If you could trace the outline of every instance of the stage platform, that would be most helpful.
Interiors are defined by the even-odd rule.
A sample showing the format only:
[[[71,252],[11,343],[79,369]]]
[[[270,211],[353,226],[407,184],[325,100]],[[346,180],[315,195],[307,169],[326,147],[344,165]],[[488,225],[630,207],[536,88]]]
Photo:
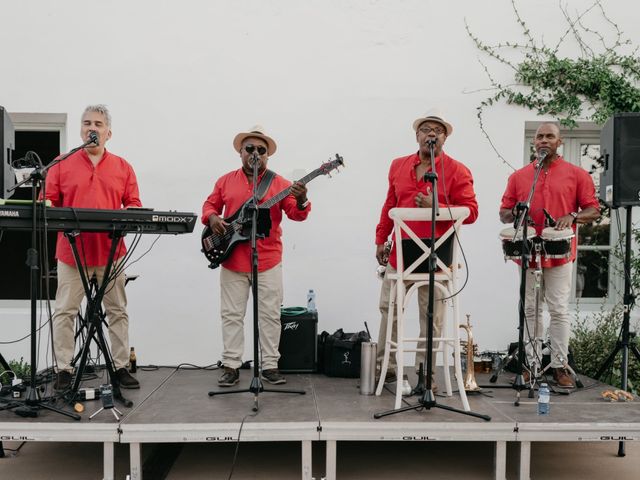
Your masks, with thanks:
[[[287,374],[287,385],[264,388],[301,390],[304,394],[263,392],[258,396],[259,412],[253,412],[255,396],[250,393],[226,394],[209,397],[208,391],[231,391],[237,388],[221,389],[215,386],[219,371],[160,369],[137,373],[142,386],[140,390],[123,390],[125,397],[135,403],[130,409],[116,403],[123,416],[118,420],[106,409],[89,421],[89,416],[101,407],[100,400],[84,402],[86,409],[80,422],[43,409],[37,418],[22,418],[9,411],[0,411],[0,438],[5,441],[48,442],[98,442],[104,444],[103,479],[114,479],[114,444],[119,443],[129,445],[131,479],[142,479],[141,446],[145,444],[176,443],[301,442],[301,475],[303,479],[336,478],[340,443],[349,442],[488,442],[492,445],[494,461],[493,478],[506,479],[507,442],[515,442],[521,447],[518,459],[519,479],[529,479],[531,447],[532,442],[600,442],[608,442],[614,450],[619,440],[636,441],[640,439],[640,401],[608,403],[600,399],[600,393],[606,386],[584,377],[585,387],[567,395],[552,395],[550,416],[538,416],[536,400],[527,398],[527,391],[522,392],[520,406],[514,406],[515,393],[511,388],[486,387],[481,394],[468,396],[472,411],[491,416],[490,422],[438,408],[405,412],[377,419],[372,415],[393,408],[394,398],[390,391],[384,391],[380,397],[359,395],[357,379],[331,378],[316,374]],[[326,444],[325,471],[312,472],[312,447],[315,441]],[[436,395],[437,403],[462,408],[458,395],[451,396]],[[239,388],[247,388],[253,371],[242,370]],[[102,380],[87,381],[85,386],[97,387]],[[478,383],[488,382],[488,375],[478,375]],[[504,374],[497,384],[508,382],[509,376]],[[406,402],[415,403],[417,397],[406,397]]]

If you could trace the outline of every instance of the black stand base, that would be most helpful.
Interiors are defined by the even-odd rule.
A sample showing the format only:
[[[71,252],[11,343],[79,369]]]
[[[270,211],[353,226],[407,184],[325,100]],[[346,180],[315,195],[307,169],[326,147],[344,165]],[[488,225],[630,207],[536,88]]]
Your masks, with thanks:
[[[455,408],[437,403],[431,389],[425,391],[422,397],[417,404],[407,406],[374,414],[374,418],[377,419],[394,414],[411,410],[438,408],[474,417],[488,421],[492,420],[490,416]]]
[[[621,350],[623,353],[623,357],[628,358],[628,351],[632,352],[636,358],[637,361],[640,362],[640,352],[635,344],[625,344],[621,341],[618,341],[614,349],[595,375],[595,379],[601,379],[607,370],[612,367],[614,361],[617,355]]]
[[[227,391],[209,391],[208,394],[210,397],[218,395],[245,393],[254,393],[254,407],[251,409],[256,413],[259,409],[259,398],[258,394],[263,392],[272,393],[286,393],[303,395],[307,393],[302,390],[274,389],[265,389],[261,380],[259,377],[254,376],[248,389],[246,389]]]
[[[39,410],[43,409],[55,412],[71,418],[75,420],[80,420],[81,416],[73,412],[66,411],[46,403],[46,399],[40,399],[38,396],[37,390],[30,386],[27,392],[27,399],[25,400],[23,405],[18,407],[13,410],[17,415],[28,418],[34,418],[38,416]]]
[[[507,365],[513,360],[518,358],[519,350],[517,347],[507,356],[503,358],[497,368],[493,370],[492,375],[489,380],[491,385],[479,385],[480,388],[507,389],[523,390],[528,389],[528,398],[534,398],[535,386],[541,378],[546,378],[546,372],[550,367],[550,363],[542,370],[535,379],[529,369],[530,377],[529,383],[525,381],[523,375],[517,375],[514,382],[505,384],[496,384],[499,376],[503,373]],[[584,388],[584,385],[576,371],[574,363],[568,363],[571,372],[575,378],[575,386],[579,389]],[[558,386],[553,387],[549,381],[547,381],[553,392],[567,395],[571,393],[571,389],[562,388]]]

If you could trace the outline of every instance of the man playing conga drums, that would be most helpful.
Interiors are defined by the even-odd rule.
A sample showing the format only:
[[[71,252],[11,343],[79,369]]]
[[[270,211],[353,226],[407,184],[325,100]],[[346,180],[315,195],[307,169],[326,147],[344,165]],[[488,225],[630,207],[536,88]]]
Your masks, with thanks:
[[[531,202],[529,214],[536,232],[550,245],[554,242],[572,237],[569,251],[564,255],[558,252],[546,254],[543,247],[541,260],[542,274],[542,287],[541,298],[546,301],[550,316],[550,363],[554,379],[560,387],[571,388],[575,386],[564,364],[567,358],[570,329],[568,306],[570,299],[572,264],[576,257],[576,241],[574,233],[577,223],[590,223],[599,218],[599,206],[593,181],[587,171],[564,160],[556,151],[562,143],[559,127],[553,123],[544,123],[536,131],[534,142],[536,152],[547,151]],[[511,174],[502,199],[499,213],[502,223],[512,223],[515,219],[517,202],[527,200],[534,178],[537,160]],[[537,317],[535,310],[535,285],[533,268],[528,268],[526,279],[525,315],[527,322],[526,338],[533,335],[536,319],[538,319],[538,332],[542,332],[541,301]],[[545,231],[545,211],[555,219],[555,231]],[[533,361],[533,345],[529,342],[526,349],[529,366]],[[535,268],[535,261],[532,256],[530,266]]]

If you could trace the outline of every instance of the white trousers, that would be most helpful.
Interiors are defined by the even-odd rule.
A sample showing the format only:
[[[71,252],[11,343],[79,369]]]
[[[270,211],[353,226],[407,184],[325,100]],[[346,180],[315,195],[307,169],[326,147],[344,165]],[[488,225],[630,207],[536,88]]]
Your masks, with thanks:
[[[537,332],[538,338],[544,339],[542,311],[543,303],[546,303],[550,316],[549,332],[551,353],[550,364],[552,368],[562,367],[567,358],[570,333],[569,305],[571,285],[572,263],[568,263],[557,267],[543,268],[540,283],[540,299],[538,307]],[[533,339],[536,326],[535,303],[535,269],[528,268],[526,278],[525,315],[528,328],[524,333],[524,338],[527,345],[526,351],[529,364],[533,361],[533,343],[528,340]]]
[[[379,304],[379,308],[381,316],[377,349],[378,347],[377,356],[378,365],[381,365],[384,356],[386,339],[386,335],[391,288],[393,282],[387,275],[391,273],[396,273],[396,271],[391,265],[387,265],[381,289]],[[429,294],[429,286],[426,285],[419,288],[417,293],[418,299],[420,332],[418,336],[427,338],[427,318]],[[437,287],[434,292],[434,316],[433,337],[440,337],[443,324],[445,308],[442,299],[444,293]],[[426,370],[425,355],[425,342],[420,342],[417,348],[420,350],[416,353],[415,366],[417,372],[421,362]],[[395,304],[393,314],[392,341],[397,342],[397,331],[395,327],[397,319],[397,306]],[[396,366],[395,356],[391,356],[389,362],[389,366],[390,370],[394,370]],[[432,357],[432,364],[435,368],[435,353]],[[412,282],[405,282],[406,288],[409,288]]]
[[[77,267],[68,265],[62,262],[57,262],[57,277],[58,283],[53,320],[53,329],[54,351],[57,363],[57,371],[72,371],[71,363],[75,352],[74,329],[75,323],[82,301],[86,296]],[[125,290],[125,274],[121,273],[115,280],[106,287],[103,303],[109,326],[109,334],[111,346],[111,352],[116,369],[126,367],[129,362],[128,314],[126,310],[127,300]],[[102,284],[105,267],[87,267],[89,280],[95,272],[99,285]]]
[[[237,272],[221,267],[220,277],[221,293],[221,313],[223,344],[222,364],[231,368],[239,368],[242,363],[242,358],[244,351],[244,322],[251,286],[251,273]],[[274,267],[258,274],[258,304],[260,345],[262,353],[262,370],[276,369],[280,358],[279,345],[281,330],[281,307],[283,299],[282,270],[282,265],[278,264]]]

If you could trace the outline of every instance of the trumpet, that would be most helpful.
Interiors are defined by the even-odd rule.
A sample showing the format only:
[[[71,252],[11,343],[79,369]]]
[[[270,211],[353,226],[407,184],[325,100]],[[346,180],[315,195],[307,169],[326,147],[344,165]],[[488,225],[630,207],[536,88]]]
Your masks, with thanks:
[[[473,342],[472,328],[470,324],[470,314],[466,314],[467,320],[467,325],[459,325],[459,327],[465,330],[467,334],[467,338],[466,342],[462,340],[460,341],[463,353],[465,354],[466,366],[466,372],[465,372],[463,385],[466,392],[477,392],[481,390],[476,381],[474,369],[474,356],[477,346]]]

